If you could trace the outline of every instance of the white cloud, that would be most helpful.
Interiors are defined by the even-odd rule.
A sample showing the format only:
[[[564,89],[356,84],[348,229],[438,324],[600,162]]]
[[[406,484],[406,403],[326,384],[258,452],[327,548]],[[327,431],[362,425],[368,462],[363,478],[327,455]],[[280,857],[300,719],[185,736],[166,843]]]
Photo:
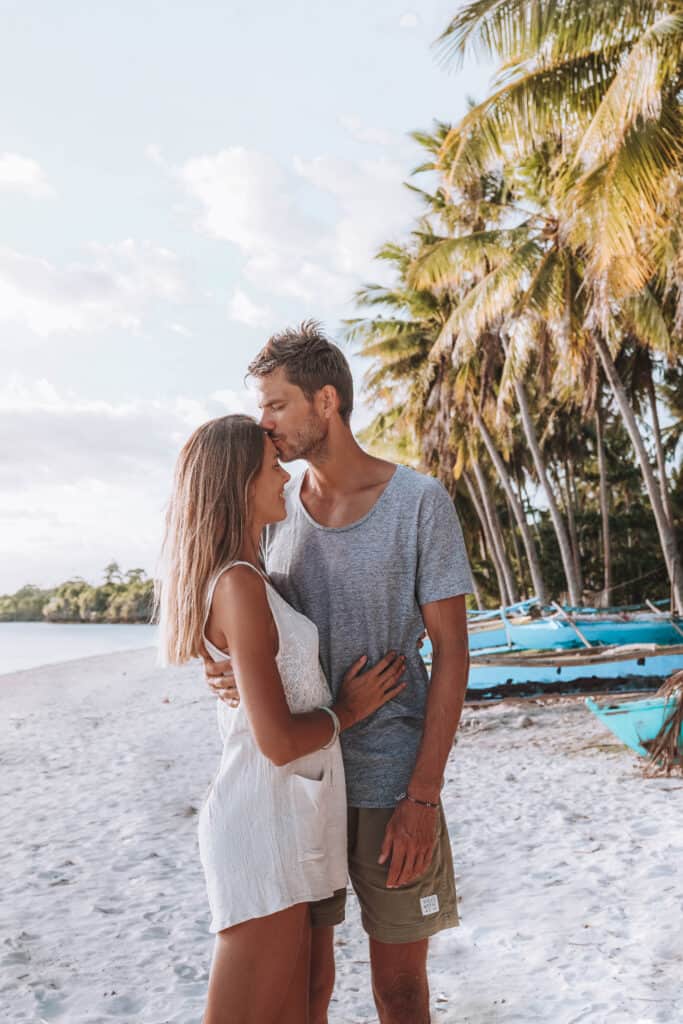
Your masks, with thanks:
[[[377,276],[378,269],[373,261],[376,250],[387,240],[406,233],[419,208],[416,198],[403,184],[403,167],[396,161],[385,158],[372,160],[352,161],[328,157],[319,157],[310,160],[296,159],[295,163],[298,173],[318,189],[335,197],[340,212],[330,240],[336,267],[354,281]]]
[[[0,249],[0,320],[25,325],[37,335],[44,336],[63,331],[95,331],[114,326],[130,329],[138,328],[146,305],[154,299],[175,300],[182,296],[183,284],[176,258],[170,251],[149,244],[127,240],[117,244],[89,246],[89,263],[73,263],[63,268],[58,267],[48,261],[7,249]]]
[[[338,119],[340,124],[354,140],[363,143],[385,146],[395,145],[399,140],[393,135],[385,130],[371,127],[364,124],[361,119],[354,115],[340,115]]]
[[[13,373],[0,389],[0,435],[7,439],[0,460],[0,485],[22,488],[34,480],[74,483],[85,480],[140,482],[143,473],[166,476],[180,446],[197,425],[215,416],[255,410],[255,400],[249,391],[217,391],[203,400],[181,396],[165,401],[147,399],[120,403],[86,398],[59,391],[46,379],[28,381]]]
[[[245,292],[238,288],[234,292],[229,305],[229,315],[231,319],[251,327],[264,327],[270,320],[270,312],[266,307],[262,307],[255,303]]]
[[[172,322],[167,325],[170,331],[183,337],[190,338],[193,336],[191,331],[186,327],[182,324],[177,322]]]
[[[213,155],[188,160],[176,173],[188,191],[200,205],[199,228],[207,233],[235,244],[245,258],[244,274],[247,281],[270,293],[295,298],[314,306],[306,312],[339,314],[364,276],[376,272],[371,259],[381,242],[408,228],[417,210],[417,199],[402,186],[404,168],[394,160],[347,161],[323,156],[312,159],[293,158],[289,166],[283,166],[268,155],[236,146]],[[310,210],[331,210],[332,214],[314,219]]]
[[[231,147],[211,156],[202,156],[187,161],[178,173],[189,192],[203,204],[202,226],[209,234],[228,240],[249,251],[276,241],[279,248],[297,247],[303,243],[315,245],[317,232],[316,225],[295,202],[286,172],[271,156],[242,147]]]
[[[400,17],[399,22],[400,28],[410,30],[416,28],[419,23],[419,18],[417,14],[413,12],[406,12]]]
[[[150,143],[145,147],[144,154],[146,158],[155,165],[167,168],[167,163],[158,144]]]
[[[55,193],[39,163],[32,159],[13,153],[0,154],[0,190],[14,191],[21,192],[31,197],[40,199],[53,197]]]
[[[170,492],[173,466],[179,449],[194,428],[209,418],[233,412],[256,412],[255,397],[245,389],[217,391],[201,400],[182,396],[164,402],[148,400],[120,403],[89,399],[58,390],[46,380],[28,380],[15,375],[0,385],[0,435],[5,439],[0,453],[0,483],[3,527],[0,531],[0,592],[11,592],[27,581],[47,586],[77,573],[91,578],[113,556],[127,565],[142,565],[153,571],[161,539],[164,507]]]

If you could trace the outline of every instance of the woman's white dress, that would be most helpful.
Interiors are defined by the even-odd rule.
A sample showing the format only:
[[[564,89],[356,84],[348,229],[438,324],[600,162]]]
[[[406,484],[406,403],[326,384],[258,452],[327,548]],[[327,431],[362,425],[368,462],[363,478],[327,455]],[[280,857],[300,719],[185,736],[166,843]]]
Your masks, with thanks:
[[[320,750],[278,768],[258,750],[243,703],[234,709],[218,699],[217,714],[223,749],[220,767],[201,810],[198,825],[200,854],[205,875],[211,914],[210,930],[214,933],[248,919],[265,916],[298,903],[324,899],[347,884],[347,833],[344,771],[339,740],[328,750]],[[279,637],[277,663],[289,709],[300,714],[331,703],[331,694],[319,661],[318,631],[314,623],[291,607],[263,575],[267,597]],[[228,657],[205,638],[208,652],[216,662]],[[217,580],[230,565],[213,578],[207,594],[207,620]]]

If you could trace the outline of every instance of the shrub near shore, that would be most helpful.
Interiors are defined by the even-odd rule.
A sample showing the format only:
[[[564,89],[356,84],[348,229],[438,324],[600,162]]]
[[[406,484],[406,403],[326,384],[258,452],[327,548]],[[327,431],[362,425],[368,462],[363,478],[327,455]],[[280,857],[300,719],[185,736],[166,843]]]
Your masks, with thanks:
[[[132,569],[122,573],[117,563],[113,562],[104,569],[104,582],[96,587],[79,578],[69,580],[52,589],[42,589],[28,584],[12,595],[0,596],[0,622],[19,621],[40,621],[64,623],[148,623],[152,616],[154,583],[142,569]]]

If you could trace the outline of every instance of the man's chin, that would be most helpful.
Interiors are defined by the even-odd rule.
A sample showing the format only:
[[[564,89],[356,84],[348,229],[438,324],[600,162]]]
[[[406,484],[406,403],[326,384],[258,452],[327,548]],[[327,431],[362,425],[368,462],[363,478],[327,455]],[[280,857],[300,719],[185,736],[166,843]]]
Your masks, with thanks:
[[[285,446],[275,443],[275,447],[278,455],[278,459],[282,462],[287,463],[294,461],[302,457],[298,454]]]

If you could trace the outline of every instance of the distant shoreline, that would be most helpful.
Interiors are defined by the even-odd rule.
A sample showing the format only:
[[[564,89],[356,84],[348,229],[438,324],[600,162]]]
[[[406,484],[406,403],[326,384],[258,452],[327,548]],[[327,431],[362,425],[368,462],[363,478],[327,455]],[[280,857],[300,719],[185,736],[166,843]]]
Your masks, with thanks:
[[[145,626],[156,625],[156,623],[142,619],[132,621],[120,619],[103,621],[87,620],[53,619],[48,620],[44,618],[10,619],[0,618],[0,624],[14,625],[18,625],[30,623],[34,624],[57,625],[90,626],[125,625],[128,626]]]

